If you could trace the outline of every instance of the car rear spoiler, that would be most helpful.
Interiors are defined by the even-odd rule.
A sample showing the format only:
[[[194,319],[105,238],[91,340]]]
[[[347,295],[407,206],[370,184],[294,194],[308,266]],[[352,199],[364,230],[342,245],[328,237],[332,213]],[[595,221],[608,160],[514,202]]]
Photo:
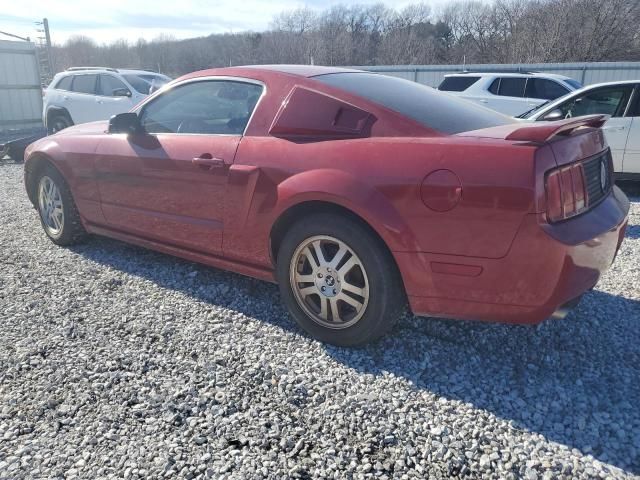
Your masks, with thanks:
[[[597,128],[602,126],[611,116],[602,114],[577,117],[555,121],[547,121],[531,122],[521,121],[505,125],[472,131],[462,132],[455,135],[457,136],[487,138],[503,139],[516,142],[526,142],[538,144],[542,144],[560,136],[569,136],[577,130],[581,128]]]
[[[543,143],[559,136],[569,136],[576,130],[583,127],[588,127],[599,128],[611,117],[608,115],[602,115],[590,115],[556,121],[546,122],[536,122],[516,129],[506,136],[504,140],[517,141],[526,141],[538,143]]]

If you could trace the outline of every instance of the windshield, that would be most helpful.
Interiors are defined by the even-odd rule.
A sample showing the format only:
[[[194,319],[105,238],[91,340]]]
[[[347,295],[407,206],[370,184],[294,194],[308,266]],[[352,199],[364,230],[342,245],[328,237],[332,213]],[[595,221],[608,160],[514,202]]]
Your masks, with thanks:
[[[583,88],[582,87],[583,85],[579,82],[573,79],[566,79],[563,81],[575,89]]]
[[[514,119],[475,104],[466,100],[447,94],[421,84],[395,77],[365,72],[350,72],[319,75],[313,78],[318,81],[343,90],[376,103],[401,114],[431,129],[448,134],[452,134],[514,123]]]
[[[163,85],[169,82],[171,78],[158,74],[127,74],[123,76],[132,87],[138,92],[142,94],[147,95],[158,89]]]

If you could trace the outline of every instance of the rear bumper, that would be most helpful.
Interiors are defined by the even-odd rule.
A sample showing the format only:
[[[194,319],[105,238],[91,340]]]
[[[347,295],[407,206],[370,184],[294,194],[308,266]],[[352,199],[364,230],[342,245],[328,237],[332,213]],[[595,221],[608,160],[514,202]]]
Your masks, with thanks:
[[[612,263],[623,239],[629,210],[629,201],[619,188],[614,187],[611,193],[598,205],[587,213],[556,225],[547,225],[542,214],[527,214],[507,255],[500,259],[491,259],[422,253],[393,252],[403,277],[411,308],[416,314],[423,315],[524,324],[536,324],[576,304],[583,293],[595,286],[601,275]]]

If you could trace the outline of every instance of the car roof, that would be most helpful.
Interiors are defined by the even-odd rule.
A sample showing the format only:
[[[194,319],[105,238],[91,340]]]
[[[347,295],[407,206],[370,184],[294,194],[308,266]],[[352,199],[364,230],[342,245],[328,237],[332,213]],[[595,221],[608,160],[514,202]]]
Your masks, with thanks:
[[[83,68],[77,67],[73,69],[68,69],[62,72],[60,72],[56,75],[70,75],[74,74],[97,73],[110,73],[133,74],[158,75],[164,75],[157,72],[134,69],[126,69],[106,67],[89,67]]]
[[[617,81],[605,82],[594,84],[587,85],[580,88],[570,93],[573,94],[579,93],[581,92],[590,90],[596,88],[604,87],[608,86],[629,85],[636,84],[640,83],[640,79],[636,80],[627,80]]]
[[[128,74],[150,75],[160,75],[164,76],[166,75],[157,72],[141,70],[133,69],[117,69],[117,73]]]
[[[557,74],[542,72],[477,72],[469,71],[467,72],[458,72],[444,75],[445,77],[466,76],[466,75],[477,76],[488,76],[511,77],[532,77],[551,78],[561,80],[566,80],[572,78],[567,76]]]
[[[336,73],[347,73],[364,72],[361,70],[347,68],[324,66],[307,65],[279,64],[273,64],[271,65],[251,65],[240,67],[241,68],[247,68],[259,70],[267,70],[310,78],[311,77]],[[231,69],[236,67],[230,67]]]

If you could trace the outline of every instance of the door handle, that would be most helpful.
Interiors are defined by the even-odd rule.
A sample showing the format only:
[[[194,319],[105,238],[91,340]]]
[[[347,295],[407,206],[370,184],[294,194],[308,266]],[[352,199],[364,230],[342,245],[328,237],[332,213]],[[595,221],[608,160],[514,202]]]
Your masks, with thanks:
[[[604,130],[613,131],[623,131],[627,128],[624,126],[605,126],[601,128]]]
[[[208,170],[211,170],[224,167],[226,165],[223,159],[213,157],[209,154],[203,154],[202,156],[196,157],[192,159],[192,163]]]
[[[484,104],[488,103],[488,100],[484,99],[480,99],[479,102],[482,103],[486,103]]]

